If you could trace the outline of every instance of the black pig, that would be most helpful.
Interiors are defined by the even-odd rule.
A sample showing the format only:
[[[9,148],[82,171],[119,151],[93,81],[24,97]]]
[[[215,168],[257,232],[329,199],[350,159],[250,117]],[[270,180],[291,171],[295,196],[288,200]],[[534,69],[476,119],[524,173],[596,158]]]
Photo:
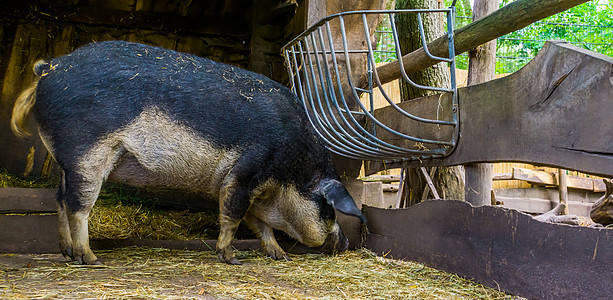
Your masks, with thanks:
[[[191,55],[135,43],[115,41],[90,44],[64,56],[34,64],[34,73],[40,77],[32,87],[24,91],[16,101],[11,122],[12,129],[19,137],[30,135],[24,125],[31,111],[37,123],[41,140],[62,169],[62,179],[58,194],[60,245],[63,254],[84,264],[100,264],[89,247],[87,219],[99,193],[102,184],[106,179],[138,186],[172,187],[196,191],[219,199],[220,215],[220,233],[216,250],[221,261],[239,265],[231,246],[238,225],[243,218],[261,240],[263,252],[275,259],[288,258],[275,239],[272,228],[281,230],[308,246],[340,250],[346,249],[347,241],[335,219],[334,208],[349,214],[364,218],[334,171],[327,151],[310,126],[303,107],[289,89],[261,75]]]

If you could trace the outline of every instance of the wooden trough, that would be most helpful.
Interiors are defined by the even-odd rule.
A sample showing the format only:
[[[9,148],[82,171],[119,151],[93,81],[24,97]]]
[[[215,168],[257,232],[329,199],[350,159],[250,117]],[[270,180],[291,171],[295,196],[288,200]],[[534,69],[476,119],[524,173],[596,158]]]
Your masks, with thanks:
[[[387,257],[415,261],[473,279],[487,286],[500,289],[519,296],[536,299],[609,299],[613,293],[613,269],[610,264],[613,260],[613,228],[593,228],[543,223],[535,220],[529,215],[513,210],[493,206],[475,207],[463,201],[433,200],[421,203],[409,208],[389,210],[367,207],[363,208],[369,221],[367,243],[367,248]]]

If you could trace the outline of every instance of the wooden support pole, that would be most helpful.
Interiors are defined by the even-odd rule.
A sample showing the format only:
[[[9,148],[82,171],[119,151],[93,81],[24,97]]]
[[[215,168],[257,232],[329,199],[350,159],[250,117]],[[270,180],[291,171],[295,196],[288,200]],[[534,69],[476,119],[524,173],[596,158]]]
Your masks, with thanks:
[[[426,170],[425,167],[421,167],[419,168],[427,183],[427,185],[431,191],[433,196],[436,200],[440,200],[440,198],[438,192],[437,192],[433,182]]]
[[[569,215],[568,195],[566,170],[561,168],[559,169],[558,170],[558,179],[559,189],[560,203],[562,203],[565,205],[564,210],[564,215]]]
[[[509,33],[523,28],[539,20],[566,10],[577,5],[587,2],[589,0],[518,0],[497,10],[488,16],[454,31],[454,42],[456,55],[465,52],[489,41]],[[432,66],[438,62],[428,57],[423,48],[421,48],[403,56],[403,65],[407,74]],[[376,69],[382,85],[401,77],[400,66],[397,60],[381,66]],[[443,36],[428,44],[429,52],[436,56],[448,57],[448,36]],[[362,76],[359,86],[365,89],[368,85],[368,77]]]
[[[421,200],[422,202],[426,200],[428,195],[430,192],[430,186],[428,185],[427,184],[424,188],[421,198]],[[435,175],[437,168],[438,167],[431,167],[429,174],[430,180]],[[436,193],[436,191],[433,192]]]
[[[465,165],[465,200],[475,206],[491,205],[492,177],[492,163],[475,163]],[[468,85],[474,85],[486,82],[495,79],[495,72],[496,40],[494,39],[469,51],[469,56]],[[475,0],[473,7],[473,23],[489,15],[498,9],[498,0]]]
[[[399,189],[397,195],[396,208],[401,208],[402,203],[403,193],[404,180],[406,179],[405,174],[406,173],[405,168],[401,168],[400,178],[399,185]]]

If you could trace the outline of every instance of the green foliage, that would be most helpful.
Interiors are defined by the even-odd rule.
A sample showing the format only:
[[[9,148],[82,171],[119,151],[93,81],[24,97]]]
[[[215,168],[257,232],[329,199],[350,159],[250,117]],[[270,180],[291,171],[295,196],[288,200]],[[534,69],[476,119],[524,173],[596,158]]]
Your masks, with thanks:
[[[547,40],[563,40],[580,47],[613,57],[613,1],[605,0],[593,0],[537,22],[521,30],[516,31],[497,39],[497,50],[496,73],[512,73],[521,68],[535,56]],[[460,28],[472,22],[472,10],[468,0],[458,0],[456,4],[456,10],[455,29]],[[391,37],[389,23],[383,23],[378,31],[390,31],[380,34],[389,36],[384,39],[379,39],[378,50],[394,51],[393,39]],[[456,68],[468,69],[468,54],[461,54],[456,57]],[[395,54],[390,55],[383,52],[375,53],[376,62],[387,62],[396,59]],[[501,0],[500,7],[505,6],[515,0]],[[445,0],[445,5],[450,6],[453,0]]]
[[[508,73],[516,71],[536,55],[547,40],[563,40],[580,47],[607,55],[613,56],[613,12],[613,3],[609,1],[598,0],[588,2],[542,20],[523,29],[511,33],[498,39],[497,54],[498,58],[496,69],[497,73]],[[501,7],[512,2],[511,0],[502,0]]]
[[[374,52],[375,63],[390,62],[396,59],[396,49],[392,34],[392,29],[388,22],[381,22],[380,26],[377,29],[376,35],[377,41],[377,48]]]

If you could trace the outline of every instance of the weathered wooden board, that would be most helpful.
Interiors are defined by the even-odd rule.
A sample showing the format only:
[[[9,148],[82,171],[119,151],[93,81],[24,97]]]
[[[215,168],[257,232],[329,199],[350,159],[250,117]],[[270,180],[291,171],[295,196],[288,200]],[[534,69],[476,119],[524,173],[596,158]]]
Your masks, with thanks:
[[[551,173],[542,171],[519,168],[513,168],[512,179],[522,180],[527,181],[533,184],[545,185],[558,186],[558,174]],[[567,187],[571,188],[594,191],[598,190],[596,181],[602,182],[602,179],[588,178],[567,175]]]
[[[613,293],[613,269],[611,265],[613,258],[613,229],[593,228],[551,224],[538,222],[528,215],[512,210],[489,206],[475,208],[466,202],[443,200],[425,201],[407,209],[388,210],[368,207],[364,208],[368,220],[370,233],[367,238],[367,247],[377,253],[398,259],[416,261],[449,272],[473,279],[485,285],[524,297],[538,299],[609,299]]]
[[[611,77],[613,70],[613,58],[560,42],[547,42],[536,58],[516,73],[490,82],[459,89],[460,136],[453,154],[441,159],[428,159],[395,163],[371,162],[365,163],[367,175],[385,169],[402,167],[454,165],[475,162],[493,162],[506,161],[527,162],[564,168],[604,176],[613,176],[613,123],[610,118],[613,107],[613,88]],[[424,137],[437,136],[450,136],[449,129],[420,125],[397,114],[387,118],[393,108],[385,107],[374,112],[377,117],[394,129]],[[403,108],[419,116],[428,115],[441,103],[449,103],[449,94],[400,103]],[[393,143],[398,142],[382,133],[381,138]],[[441,112],[443,120],[446,112]]]
[[[112,1],[0,1],[0,113],[0,165],[12,173],[23,175],[29,148],[34,147],[32,176],[44,175],[46,151],[38,136],[26,141],[15,137],[8,126],[14,101],[22,90],[33,82],[35,76],[31,70],[35,60],[66,54],[81,46],[94,41],[121,40],[145,43],[213,59],[259,72],[280,82],[288,82],[287,72],[279,49],[293,36],[305,30],[307,1],[260,1],[256,4],[249,0],[223,1],[185,1],[163,0],[149,1],[116,0]]]
[[[559,202],[559,190],[556,188],[548,188],[540,187],[538,188],[528,188],[498,189],[494,190],[493,199],[501,203],[503,207],[517,210],[529,213],[544,213],[554,208]],[[601,197],[603,193],[598,193],[587,191],[572,189],[568,191],[568,198],[569,214],[581,216],[589,218],[591,207],[594,201]]]
[[[57,190],[53,189],[31,188],[0,188],[0,214],[13,213],[52,213],[57,211],[56,202],[56,194]]]
[[[37,215],[6,215],[0,214],[0,252],[7,253],[54,253],[59,252],[59,237],[57,221],[57,214]]]
[[[161,248],[182,250],[201,251],[215,251],[217,240],[191,240],[187,241],[171,240],[128,239],[93,239],[89,241],[92,249],[97,250],[109,249],[134,246],[143,247]],[[280,246],[287,252],[297,254],[314,253],[318,253],[317,250],[305,246],[305,245],[295,242],[283,241],[279,241]],[[262,247],[259,239],[248,239],[246,240],[235,240],[231,245],[237,250],[243,251],[246,250],[258,250]]]

